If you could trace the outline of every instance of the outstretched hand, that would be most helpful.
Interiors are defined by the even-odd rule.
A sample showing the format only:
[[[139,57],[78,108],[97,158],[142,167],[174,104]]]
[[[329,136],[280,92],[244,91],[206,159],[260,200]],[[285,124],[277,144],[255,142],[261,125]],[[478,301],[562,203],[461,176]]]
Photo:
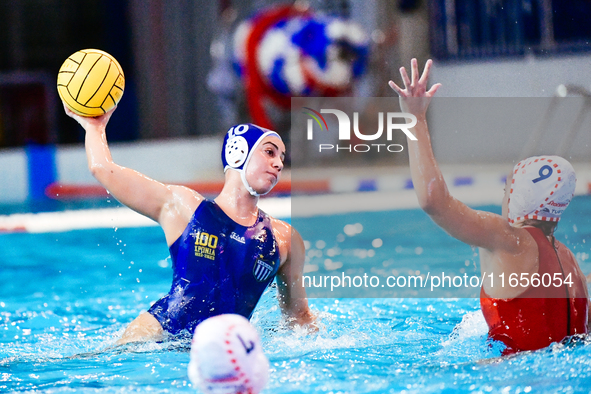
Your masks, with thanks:
[[[404,66],[400,68],[400,72],[404,85],[404,90],[392,81],[389,81],[389,85],[393,90],[397,92],[400,98],[401,111],[412,113],[417,116],[424,116],[429,105],[430,100],[441,85],[440,83],[435,84],[427,91],[427,84],[430,70],[433,62],[430,58],[426,63],[424,70],[419,79],[418,63],[416,58],[411,59],[411,77],[410,79]]]
[[[111,116],[117,107],[115,107],[104,114],[96,117],[84,117],[79,115],[75,113],[67,107],[64,102],[64,109],[66,114],[70,117],[77,121],[85,130],[88,130],[88,126],[93,127],[105,128]]]

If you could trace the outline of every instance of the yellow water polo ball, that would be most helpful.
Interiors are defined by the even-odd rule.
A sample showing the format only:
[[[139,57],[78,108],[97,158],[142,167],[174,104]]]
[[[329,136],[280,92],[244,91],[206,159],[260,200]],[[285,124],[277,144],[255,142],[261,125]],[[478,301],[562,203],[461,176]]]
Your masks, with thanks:
[[[77,114],[82,116],[91,117],[100,116],[117,105],[123,94],[125,82],[124,74],[121,67],[115,58],[106,52],[95,49],[85,49],[77,52],[68,57],[59,70],[57,81],[58,94],[67,107]]]

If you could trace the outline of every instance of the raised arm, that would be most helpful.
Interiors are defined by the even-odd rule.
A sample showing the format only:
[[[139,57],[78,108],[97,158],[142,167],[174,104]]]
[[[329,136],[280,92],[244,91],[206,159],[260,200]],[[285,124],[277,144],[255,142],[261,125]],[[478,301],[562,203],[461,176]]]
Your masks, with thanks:
[[[152,179],[134,170],[119,165],[113,162],[106,136],[106,127],[114,109],[99,117],[82,117],[75,114],[64,106],[67,115],[75,119],[86,130],[85,145],[89,169],[94,177],[120,202],[137,212],[154,220],[162,226],[169,244],[175,240],[182,232],[196,207],[202,198],[197,192],[182,186],[167,185]]]
[[[417,125],[411,130],[418,140],[408,140],[409,158],[412,181],[421,208],[441,227],[454,237],[466,243],[492,250],[502,249],[511,252],[519,243],[512,228],[505,219],[498,215],[487,212],[473,210],[450,195],[448,189],[433,153],[427,121],[426,114],[430,101],[441,85],[436,83],[427,91],[427,84],[432,61],[427,61],[425,68],[419,79],[418,61],[414,58],[411,63],[411,78],[403,66],[400,71],[404,85],[404,90],[392,81],[389,82],[390,87],[398,93],[400,97],[401,111],[414,114],[417,119]]]
[[[274,226],[275,232],[280,243],[280,252],[286,253],[286,257],[277,274],[278,297],[280,306],[283,314],[287,319],[290,325],[295,324],[314,328],[315,317],[309,309],[307,297],[302,278],[305,255],[305,250],[303,241],[301,236],[295,229],[283,222],[274,219]]]

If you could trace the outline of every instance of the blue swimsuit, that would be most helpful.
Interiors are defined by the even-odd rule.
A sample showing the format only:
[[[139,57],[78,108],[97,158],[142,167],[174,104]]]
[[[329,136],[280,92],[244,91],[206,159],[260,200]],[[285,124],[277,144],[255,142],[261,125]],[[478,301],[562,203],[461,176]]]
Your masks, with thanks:
[[[192,333],[198,324],[209,317],[225,313],[234,313],[250,318],[259,299],[276,274],[280,264],[279,250],[271,228],[270,219],[263,211],[259,210],[258,218],[253,226],[247,227],[238,224],[228,217],[214,201],[205,200],[201,202],[183,233],[170,247],[170,253],[173,265],[173,282],[169,293],[154,304],[148,312],[155,317],[166,331],[176,334],[185,329]]]

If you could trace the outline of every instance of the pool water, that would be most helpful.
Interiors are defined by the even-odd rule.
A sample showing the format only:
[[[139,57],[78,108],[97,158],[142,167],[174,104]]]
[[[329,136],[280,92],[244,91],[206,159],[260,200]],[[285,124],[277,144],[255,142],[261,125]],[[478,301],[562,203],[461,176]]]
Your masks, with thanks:
[[[60,233],[28,234],[0,234],[0,392],[97,393],[147,392],[164,393],[195,392],[188,379],[186,369],[189,361],[188,338],[160,344],[150,343],[109,349],[133,318],[168,291],[172,275],[169,258],[162,231],[156,227],[143,228],[82,230]],[[282,328],[274,288],[269,288],[251,320],[262,334],[263,346],[271,364],[271,375],[265,393],[399,393],[496,392],[517,393],[540,392],[589,392],[591,385],[591,341],[554,345],[538,351],[499,360],[502,345],[486,341],[487,328],[479,309],[479,300],[471,298],[310,298],[311,307],[319,315],[320,329],[315,335]],[[385,212],[341,215],[294,220],[312,251],[321,240],[329,246],[340,241],[342,255],[332,259],[362,265],[376,259],[392,258],[422,267],[432,262],[473,266],[477,260],[473,249],[452,240],[434,225],[426,215],[416,209]],[[591,247],[591,197],[576,197],[561,223],[557,236],[574,250],[585,273],[591,272],[589,256]],[[384,242],[369,256],[345,252],[363,249],[379,236]],[[343,238],[344,224],[362,224],[363,231]],[[324,267],[325,256],[309,253],[309,264]]]

